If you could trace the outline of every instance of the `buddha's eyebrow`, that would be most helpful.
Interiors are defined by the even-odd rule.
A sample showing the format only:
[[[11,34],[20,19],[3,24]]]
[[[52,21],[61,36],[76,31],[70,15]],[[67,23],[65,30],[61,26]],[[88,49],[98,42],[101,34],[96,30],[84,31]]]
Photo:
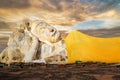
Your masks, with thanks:
[[[46,24],[43,22],[38,23],[36,26],[39,26],[41,28],[45,27]],[[43,27],[43,25],[44,25],[44,26]]]

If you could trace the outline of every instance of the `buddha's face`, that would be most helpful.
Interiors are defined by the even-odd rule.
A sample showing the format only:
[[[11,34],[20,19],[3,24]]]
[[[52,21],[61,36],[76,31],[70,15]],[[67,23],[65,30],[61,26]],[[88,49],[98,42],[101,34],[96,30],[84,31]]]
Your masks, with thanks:
[[[44,42],[46,40],[49,42],[53,43],[59,41],[60,39],[60,34],[57,30],[57,29],[43,21],[34,21],[33,23],[32,21],[30,28],[31,26],[31,31],[38,39],[39,37],[39,40]]]

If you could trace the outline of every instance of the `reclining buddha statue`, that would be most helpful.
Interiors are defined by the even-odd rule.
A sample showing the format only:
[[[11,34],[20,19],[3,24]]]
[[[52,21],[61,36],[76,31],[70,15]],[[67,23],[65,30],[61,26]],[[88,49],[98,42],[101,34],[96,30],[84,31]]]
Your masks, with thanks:
[[[36,62],[40,63],[43,62],[49,64],[63,64],[74,63],[77,61],[88,62],[86,61],[98,62],[115,63],[119,63],[120,61],[120,37],[108,38],[100,38],[87,35],[78,31],[71,31],[65,39],[63,39],[62,40],[61,35],[57,29],[45,22],[41,20],[37,20],[31,21],[28,20],[28,21],[23,22],[19,28],[13,32],[9,38],[7,48],[4,49],[0,55],[0,62],[1,62],[9,64],[13,62]]]
[[[13,62],[34,62],[55,63],[67,63],[67,54],[66,49],[64,43],[64,42],[60,36],[60,34],[57,29],[53,27],[47,23],[41,20],[37,20],[33,21],[26,21],[22,23],[20,27],[11,34],[8,41],[8,47],[4,49],[0,55],[0,62],[6,63],[9,64]]]

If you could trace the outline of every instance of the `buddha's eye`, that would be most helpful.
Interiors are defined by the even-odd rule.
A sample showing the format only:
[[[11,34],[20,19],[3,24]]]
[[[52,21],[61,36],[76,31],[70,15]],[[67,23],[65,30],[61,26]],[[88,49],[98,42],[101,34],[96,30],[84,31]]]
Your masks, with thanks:
[[[54,29],[51,29],[50,32],[54,32]]]

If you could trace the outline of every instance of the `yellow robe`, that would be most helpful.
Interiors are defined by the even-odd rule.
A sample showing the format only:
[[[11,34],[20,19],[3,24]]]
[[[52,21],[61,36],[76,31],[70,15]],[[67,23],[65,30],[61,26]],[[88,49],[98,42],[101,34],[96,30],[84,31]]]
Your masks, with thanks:
[[[81,61],[85,62],[89,61],[98,62],[115,63],[119,63],[120,61],[120,37],[108,38],[101,38],[89,36],[80,32],[76,31],[72,31],[65,39],[65,44],[67,49],[68,55],[68,63],[73,63],[77,61]]]

